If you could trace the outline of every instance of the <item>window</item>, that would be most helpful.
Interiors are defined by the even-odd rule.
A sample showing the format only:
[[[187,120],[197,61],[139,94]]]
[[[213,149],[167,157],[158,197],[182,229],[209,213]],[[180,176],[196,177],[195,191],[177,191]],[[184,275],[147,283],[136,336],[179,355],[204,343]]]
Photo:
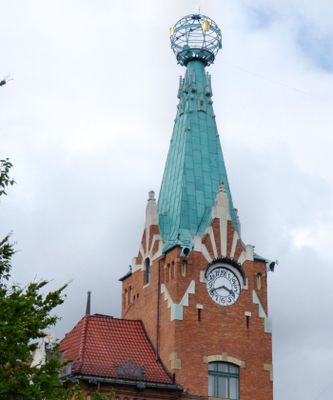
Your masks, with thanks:
[[[128,291],[127,295],[128,293],[128,304],[131,304],[131,299],[132,301],[131,296],[131,288],[132,290],[131,286],[129,286]]]
[[[170,264],[167,264],[165,271],[165,282],[169,282],[170,274]]]
[[[257,273],[256,276],[256,282],[257,288],[259,291],[262,287],[262,275],[261,273]]]
[[[239,367],[233,364],[221,362],[213,362],[208,364],[208,395],[214,397],[220,397],[226,399],[239,400]]]
[[[151,273],[150,268],[151,270],[150,262],[149,258],[146,258],[144,265],[145,265],[145,271],[144,280],[144,284],[149,284],[150,280],[150,271]]]
[[[181,275],[182,277],[186,277],[187,263],[186,261],[183,261],[181,265]]]

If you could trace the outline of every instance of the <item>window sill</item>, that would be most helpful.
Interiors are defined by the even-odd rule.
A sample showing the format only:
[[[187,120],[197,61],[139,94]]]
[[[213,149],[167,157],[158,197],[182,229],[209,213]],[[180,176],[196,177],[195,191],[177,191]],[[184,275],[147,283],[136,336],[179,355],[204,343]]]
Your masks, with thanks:
[[[233,399],[221,397],[209,396],[208,395],[208,399],[211,400],[233,400]]]

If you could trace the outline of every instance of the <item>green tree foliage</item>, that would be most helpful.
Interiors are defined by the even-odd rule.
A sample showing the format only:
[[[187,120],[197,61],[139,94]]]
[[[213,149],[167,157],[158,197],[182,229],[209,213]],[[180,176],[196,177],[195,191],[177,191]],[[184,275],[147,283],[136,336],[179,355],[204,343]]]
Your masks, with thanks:
[[[57,346],[51,351],[52,355],[46,358],[45,362],[35,366],[31,366],[31,355],[36,348],[39,340],[46,336],[45,330],[54,325],[59,318],[53,314],[54,308],[63,303],[65,285],[57,290],[45,293],[47,281],[33,282],[22,288],[17,284],[11,283],[11,262],[15,251],[9,235],[0,240],[0,399],[7,400],[62,400],[83,399],[83,393],[78,385],[65,388],[60,378],[60,374],[63,364],[57,354]],[[14,184],[14,180],[10,178],[9,172],[12,165],[8,159],[0,160],[0,196],[5,195],[8,187]],[[101,400],[109,399],[113,393],[103,394],[98,392],[92,397]]]

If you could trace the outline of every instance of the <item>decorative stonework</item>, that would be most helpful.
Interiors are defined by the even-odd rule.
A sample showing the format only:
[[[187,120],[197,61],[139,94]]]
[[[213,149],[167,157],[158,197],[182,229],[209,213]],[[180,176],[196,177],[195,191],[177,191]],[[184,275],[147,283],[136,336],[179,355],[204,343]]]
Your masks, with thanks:
[[[230,253],[230,257],[232,258],[234,257],[237,244],[240,239],[239,235],[238,235],[237,231],[234,231],[233,239],[232,244],[232,245]]]
[[[255,290],[253,290],[252,293],[252,300],[254,304],[258,305],[258,311],[259,317],[264,319],[264,329],[265,333],[272,333],[272,323],[271,318],[267,317],[267,316],[262,305],[258,296]]]
[[[270,381],[273,381],[273,368],[272,364],[264,364],[264,366],[263,366],[265,371],[268,371],[270,374]]]
[[[155,194],[153,191],[150,191],[147,205],[146,210],[146,216],[144,234],[143,232],[142,240],[140,244],[138,256],[133,259],[133,270],[145,270],[144,263],[145,259],[148,258],[152,261],[156,260],[158,258],[162,255],[163,244],[159,233],[158,222],[158,215]]]
[[[203,361],[204,363],[217,362],[228,362],[237,365],[241,368],[245,368],[245,361],[243,361],[235,357],[231,356],[230,356],[226,353],[221,353],[223,354],[212,355],[203,357]]]
[[[171,369],[181,369],[181,360],[177,358],[177,352],[172,352],[169,357],[171,364]]]
[[[168,305],[168,309],[169,307],[171,311],[170,319],[173,320],[183,320],[183,309],[184,307],[189,305],[189,295],[195,293],[195,282],[193,279],[184,294],[182,299],[179,304],[174,303],[169,292],[167,288],[164,283],[161,286],[161,293],[164,294],[164,300],[166,300]]]
[[[207,234],[208,232],[209,236],[212,246],[214,258],[218,258],[217,246],[216,245],[215,239],[214,232],[211,226],[210,225],[207,229]]]
[[[228,196],[222,183],[217,194],[215,204],[212,210],[212,218],[202,237],[196,235],[193,239],[193,250],[201,252],[208,263],[212,263],[212,261],[218,258],[228,258],[235,261],[242,266],[247,261],[253,261],[254,258],[253,245],[245,245],[242,241],[238,232],[230,216]]]

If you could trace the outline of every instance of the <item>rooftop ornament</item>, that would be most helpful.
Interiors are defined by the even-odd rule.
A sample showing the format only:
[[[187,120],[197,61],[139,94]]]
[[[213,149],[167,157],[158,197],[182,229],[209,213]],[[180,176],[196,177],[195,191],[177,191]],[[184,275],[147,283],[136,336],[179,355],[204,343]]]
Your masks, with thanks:
[[[180,19],[174,26],[169,28],[171,47],[176,56],[178,63],[184,66],[190,61],[196,60],[200,60],[207,66],[213,63],[218,50],[222,48],[222,35],[220,29],[214,21],[208,17],[200,14],[191,14]]]

